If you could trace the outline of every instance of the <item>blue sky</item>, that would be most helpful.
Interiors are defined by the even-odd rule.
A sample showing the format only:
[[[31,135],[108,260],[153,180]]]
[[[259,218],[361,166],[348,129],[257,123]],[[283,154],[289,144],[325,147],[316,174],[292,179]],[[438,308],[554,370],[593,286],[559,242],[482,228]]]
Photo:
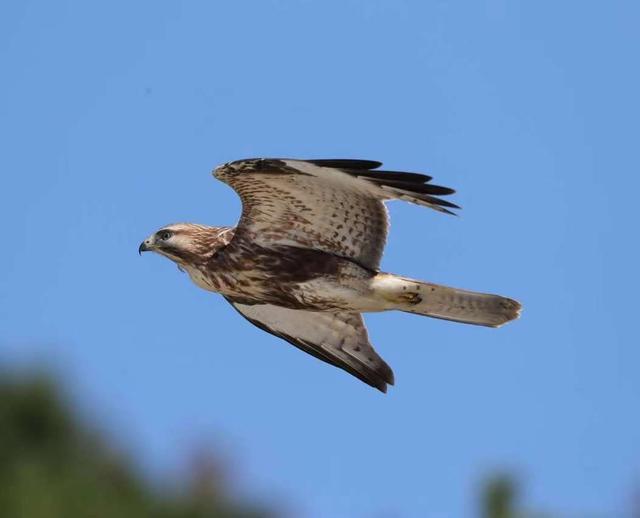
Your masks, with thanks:
[[[572,514],[621,515],[640,481],[640,342],[637,329],[639,247],[637,222],[639,93],[637,2],[343,1],[42,2],[4,1],[0,9],[0,127],[1,151],[0,360],[7,364],[46,363],[56,366],[84,410],[96,417],[153,476],[175,470],[193,444],[212,443],[228,454],[240,485],[253,496],[285,501],[296,517],[472,517],[479,484],[493,470],[512,469],[526,486],[525,505]],[[459,189],[455,199],[464,208],[459,219],[399,203],[391,205],[392,229],[383,268],[388,271],[470,289],[497,292],[523,301],[523,319],[499,330],[465,326],[398,313],[367,316],[372,341],[395,370],[397,385],[385,396],[245,323],[221,298],[197,289],[165,259],[137,255],[138,242],[164,224],[179,221],[233,225],[241,208],[234,192],[208,175],[217,163],[250,156],[349,157],[382,160],[389,168],[428,172],[441,184]]]

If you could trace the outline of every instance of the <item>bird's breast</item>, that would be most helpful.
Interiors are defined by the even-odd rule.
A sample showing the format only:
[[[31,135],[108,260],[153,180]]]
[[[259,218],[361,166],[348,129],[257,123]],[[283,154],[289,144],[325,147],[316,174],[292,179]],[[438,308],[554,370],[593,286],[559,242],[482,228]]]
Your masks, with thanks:
[[[250,296],[259,295],[262,283],[257,281],[248,271],[242,271],[214,270],[205,266],[203,267],[188,267],[186,268],[193,282],[199,287],[205,290],[222,294],[228,296]]]
[[[205,290],[215,292],[221,292],[225,283],[221,276],[214,273],[203,268],[186,266],[186,269],[192,281],[199,287]]]

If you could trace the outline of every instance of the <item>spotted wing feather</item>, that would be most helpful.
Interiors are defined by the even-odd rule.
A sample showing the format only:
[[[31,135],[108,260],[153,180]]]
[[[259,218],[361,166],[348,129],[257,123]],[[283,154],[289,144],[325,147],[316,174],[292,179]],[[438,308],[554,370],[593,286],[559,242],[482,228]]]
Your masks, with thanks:
[[[320,250],[350,259],[373,271],[378,269],[388,231],[388,219],[384,200],[401,199],[443,212],[451,212],[445,207],[457,208],[452,204],[436,196],[453,193],[451,189],[429,184],[430,177],[422,174],[375,170],[381,162],[342,159],[328,160],[248,159],[229,163],[217,168],[214,173],[217,178],[229,184],[241,196],[243,211],[234,240],[245,240],[265,246],[279,244]]]

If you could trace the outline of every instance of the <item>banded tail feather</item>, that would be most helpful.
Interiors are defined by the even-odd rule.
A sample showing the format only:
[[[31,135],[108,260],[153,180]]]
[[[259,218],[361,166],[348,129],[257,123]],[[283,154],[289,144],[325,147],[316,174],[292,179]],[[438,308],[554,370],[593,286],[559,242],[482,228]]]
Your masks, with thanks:
[[[396,309],[402,311],[426,316],[469,324],[491,327],[499,327],[515,319],[519,318],[522,307],[520,303],[512,299],[498,295],[469,291],[383,273],[377,275],[373,283],[374,290],[391,305],[390,309]]]

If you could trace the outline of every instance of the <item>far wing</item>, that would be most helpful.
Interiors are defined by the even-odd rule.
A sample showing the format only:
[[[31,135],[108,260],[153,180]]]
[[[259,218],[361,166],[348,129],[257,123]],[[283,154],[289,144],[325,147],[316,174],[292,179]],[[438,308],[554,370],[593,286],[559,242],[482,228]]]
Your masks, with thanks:
[[[281,338],[321,360],[344,370],[371,386],[383,392],[387,391],[387,385],[394,382],[392,370],[376,352],[370,343],[362,317],[359,313],[341,312],[337,313],[297,310],[266,304],[248,305],[227,298],[237,311],[253,324],[261,329]]]
[[[377,270],[386,240],[388,223],[384,200],[400,199],[430,207],[443,212],[449,212],[446,208],[456,206],[435,196],[451,194],[453,190],[428,183],[431,178],[423,174],[376,170],[382,163],[372,161],[349,160],[247,159],[229,163],[217,168],[214,173],[217,178],[230,185],[241,196],[243,211],[234,239],[237,243],[245,240],[261,246],[285,245],[320,250],[350,259],[371,270]]]

